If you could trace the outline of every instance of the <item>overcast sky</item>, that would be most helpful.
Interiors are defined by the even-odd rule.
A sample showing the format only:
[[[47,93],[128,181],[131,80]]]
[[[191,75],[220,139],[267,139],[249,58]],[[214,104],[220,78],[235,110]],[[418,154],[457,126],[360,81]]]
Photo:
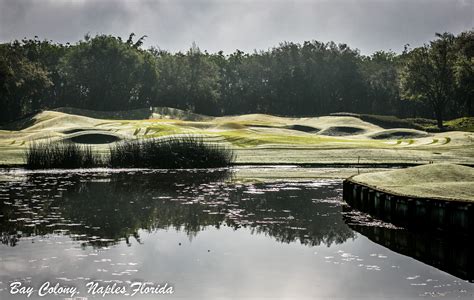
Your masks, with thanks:
[[[418,46],[434,38],[434,33],[447,31],[455,33],[474,28],[474,0],[288,0],[147,0],[0,0],[0,42],[36,36],[61,42],[76,42],[86,34],[106,33],[126,37],[132,32],[138,35],[148,35],[145,45],[173,51],[186,50],[194,40],[201,49],[211,52],[222,50],[228,53],[238,49],[248,52],[257,49],[267,49],[283,41],[301,42],[307,40],[314,40],[343,42],[361,50],[362,54],[369,54],[377,50],[392,50],[398,52],[407,44]]]

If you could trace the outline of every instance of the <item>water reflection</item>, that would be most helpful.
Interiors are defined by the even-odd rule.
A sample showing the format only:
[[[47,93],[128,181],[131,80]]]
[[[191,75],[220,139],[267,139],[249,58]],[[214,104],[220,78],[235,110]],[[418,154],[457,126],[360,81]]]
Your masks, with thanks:
[[[217,228],[223,225],[236,229],[243,227],[251,229],[252,233],[266,234],[281,242],[288,243],[298,241],[305,245],[338,244],[355,237],[355,233],[343,222],[341,210],[339,183],[332,181],[309,183],[277,183],[241,184],[229,182],[231,174],[224,169],[204,172],[172,171],[138,171],[119,173],[75,173],[62,175],[33,173],[17,177],[13,180],[0,182],[0,228],[2,244],[20,247],[19,241],[27,237],[33,241],[35,237],[59,233],[63,233],[86,246],[103,247],[125,240],[128,245],[133,240],[140,242],[139,229],[150,231],[172,228],[185,231],[190,239],[209,226]]]
[[[430,234],[410,231],[403,229],[396,229],[388,227],[372,226],[350,225],[353,229],[367,237],[376,243],[386,247],[395,252],[409,256],[449,273],[457,277],[474,282],[474,259],[472,255],[474,252],[474,244],[471,237],[441,234]]]
[[[282,299],[370,298],[413,299],[422,296],[473,299],[474,285],[392,251],[388,248],[424,261],[422,255],[411,254],[406,247],[425,255],[436,242],[423,248],[409,238],[393,236],[399,231],[387,230],[394,227],[360,215],[344,214],[341,199],[341,182],[328,180],[305,182],[240,183],[228,171],[198,172],[178,171],[172,172],[138,170],[122,172],[68,173],[11,173],[0,178],[0,231],[2,238],[0,265],[0,299],[26,299],[22,297],[11,297],[7,288],[12,281],[19,280],[37,288],[46,280],[76,286],[85,295],[85,285],[91,280],[103,283],[127,284],[134,281],[151,282],[169,282],[177,289],[172,298],[189,299],[222,299],[231,295],[236,298],[257,299],[267,298]],[[472,269],[472,261],[468,262],[457,251],[443,254],[456,256],[458,269],[465,264]],[[156,299],[155,295],[144,295],[134,299]],[[360,229],[354,223],[368,227]],[[32,299],[44,299],[34,295]]]

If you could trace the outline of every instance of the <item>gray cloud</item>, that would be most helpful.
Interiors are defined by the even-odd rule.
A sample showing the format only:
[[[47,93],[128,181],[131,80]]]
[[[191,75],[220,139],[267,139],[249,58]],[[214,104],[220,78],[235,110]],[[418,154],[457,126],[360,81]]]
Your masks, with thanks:
[[[213,52],[220,50],[231,52],[236,49],[247,51],[272,47],[283,41],[301,42],[305,40],[314,40],[344,42],[353,47],[361,49],[362,53],[370,53],[377,50],[389,50],[400,51],[406,43],[417,46],[433,38],[435,32],[451,32],[455,33],[474,28],[474,0],[316,0],[312,1],[298,0],[289,1],[277,0],[215,0],[211,1],[171,0],[156,1],[145,0],[0,0],[0,42],[36,36],[62,42],[74,42],[82,38],[85,33],[105,33],[127,37],[130,32],[134,32],[138,35],[148,35],[146,46],[152,45],[173,51],[186,50],[194,40],[203,49]]]

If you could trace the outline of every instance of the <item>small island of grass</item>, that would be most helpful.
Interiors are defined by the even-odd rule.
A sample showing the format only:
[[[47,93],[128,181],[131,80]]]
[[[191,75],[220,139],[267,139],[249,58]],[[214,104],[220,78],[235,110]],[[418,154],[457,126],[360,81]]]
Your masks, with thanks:
[[[466,166],[442,163],[419,166],[410,168],[356,175],[344,181],[343,187],[344,199],[353,208],[366,212],[375,217],[395,224],[414,229],[439,230],[459,234],[471,234],[474,227],[474,169]]]
[[[460,165],[443,163],[431,164],[409,168],[363,174],[357,175],[351,178],[350,181],[381,191],[397,195],[418,198],[424,198],[441,199],[450,201],[454,200],[461,201],[472,201],[474,204],[474,168]]]

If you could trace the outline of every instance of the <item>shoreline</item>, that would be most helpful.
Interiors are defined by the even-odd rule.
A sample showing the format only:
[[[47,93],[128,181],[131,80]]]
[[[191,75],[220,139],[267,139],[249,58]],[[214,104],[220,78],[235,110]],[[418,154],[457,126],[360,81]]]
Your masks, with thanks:
[[[275,163],[268,163],[264,162],[260,163],[256,162],[235,162],[230,167],[275,167],[286,167],[309,168],[377,168],[402,168],[420,166],[426,165],[430,165],[430,163],[418,163],[414,162],[398,163],[389,163],[385,162],[377,163],[347,163],[343,162],[327,163],[323,162],[305,163],[293,163],[289,162]],[[0,164],[0,169],[7,169],[24,168],[25,164]],[[474,163],[459,163],[458,165],[469,167],[474,167]],[[107,167],[109,169],[117,169],[113,168]],[[155,169],[153,168],[144,168],[147,169]],[[176,169],[169,169],[172,170],[178,170]]]

